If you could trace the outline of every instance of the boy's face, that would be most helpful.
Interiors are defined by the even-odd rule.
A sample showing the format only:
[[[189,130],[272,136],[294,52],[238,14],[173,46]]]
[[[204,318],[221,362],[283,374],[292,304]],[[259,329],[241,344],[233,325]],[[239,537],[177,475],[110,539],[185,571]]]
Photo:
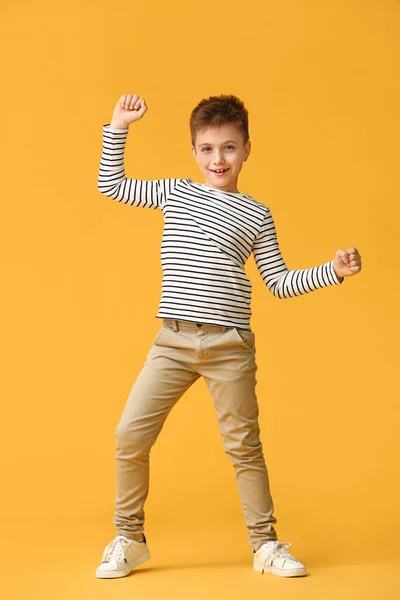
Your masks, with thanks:
[[[224,125],[220,127],[210,127],[196,136],[195,145],[192,149],[193,154],[205,179],[205,185],[226,191],[239,193],[237,188],[238,176],[241,170],[243,161],[246,161],[250,153],[251,147],[251,143],[249,140],[244,146],[242,133],[237,128],[232,125]],[[219,175],[214,171],[225,169],[225,172]]]

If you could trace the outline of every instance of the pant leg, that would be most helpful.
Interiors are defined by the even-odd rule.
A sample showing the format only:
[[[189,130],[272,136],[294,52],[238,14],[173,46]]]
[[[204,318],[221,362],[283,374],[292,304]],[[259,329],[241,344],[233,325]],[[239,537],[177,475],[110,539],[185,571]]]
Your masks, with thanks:
[[[149,489],[149,456],[151,448],[157,438],[170,411],[181,396],[199,377],[191,365],[184,360],[184,354],[177,348],[171,347],[170,340],[171,331],[164,323],[155,339],[144,365],[132,388],[114,435],[116,439],[116,494],[115,509],[113,521],[116,526],[117,533],[132,539],[141,540],[144,526],[144,505]]]
[[[208,360],[203,362],[199,371],[203,375],[214,402],[225,451],[230,458],[233,464],[251,547],[257,551],[265,541],[278,539],[274,525],[278,520],[273,516],[274,506],[270,488],[269,476],[263,453],[258,420],[259,410],[255,388],[256,382],[255,338],[253,331],[230,328],[227,332],[213,336],[210,332],[207,345],[208,349]],[[221,360],[222,350],[225,358]]]

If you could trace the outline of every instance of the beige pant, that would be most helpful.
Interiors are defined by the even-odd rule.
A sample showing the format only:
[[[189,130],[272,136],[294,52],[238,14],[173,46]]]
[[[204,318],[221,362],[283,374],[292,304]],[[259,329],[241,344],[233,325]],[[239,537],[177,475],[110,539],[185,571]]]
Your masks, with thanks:
[[[256,384],[255,337],[253,331],[218,325],[193,323],[181,320],[163,319],[162,325],[147,356],[145,363],[130,393],[116,430],[116,496],[114,521],[117,533],[132,539],[141,540],[144,527],[144,505],[149,489],[149,453],[161,430],[167,416],[175,404],[184,393],[199,377],[203,376],[214,403],[225,451],[232,461],[235,473],[251,547],[256,551],[265,541],[277,539],[268,473],[263,454],[258,421],[258,407],[255,389]]]

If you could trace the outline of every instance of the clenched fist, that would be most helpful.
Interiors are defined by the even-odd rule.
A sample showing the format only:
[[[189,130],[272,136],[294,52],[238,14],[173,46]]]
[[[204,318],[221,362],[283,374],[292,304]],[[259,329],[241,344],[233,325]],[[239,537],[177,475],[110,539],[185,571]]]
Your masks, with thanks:
[[[361,256],[358,251],[355,247],[351,247],[346,252],[340,249],[336,252],[333,264],[334,269],[336,274],[338,278],[343,277],[347,277],[352,276],[360,272],[362,265]]]
[[[148,109],[144,98],[137,95],[132,95],[130,94],[121,96],[115,108],[112,116],[112,120],[110,124],[110,128],[127,128],[132,123],[142,118],[145,113]]]

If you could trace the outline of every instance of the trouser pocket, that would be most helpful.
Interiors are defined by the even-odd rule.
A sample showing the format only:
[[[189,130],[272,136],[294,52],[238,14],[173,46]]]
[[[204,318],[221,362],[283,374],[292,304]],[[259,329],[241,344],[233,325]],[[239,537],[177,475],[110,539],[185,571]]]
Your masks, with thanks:
[[[233,327],[232,329],[234,336],[237,340],[242,342],[246,347],[253,351],[255,350],[255,336],[253,331],[241,329],[242,328]]]

